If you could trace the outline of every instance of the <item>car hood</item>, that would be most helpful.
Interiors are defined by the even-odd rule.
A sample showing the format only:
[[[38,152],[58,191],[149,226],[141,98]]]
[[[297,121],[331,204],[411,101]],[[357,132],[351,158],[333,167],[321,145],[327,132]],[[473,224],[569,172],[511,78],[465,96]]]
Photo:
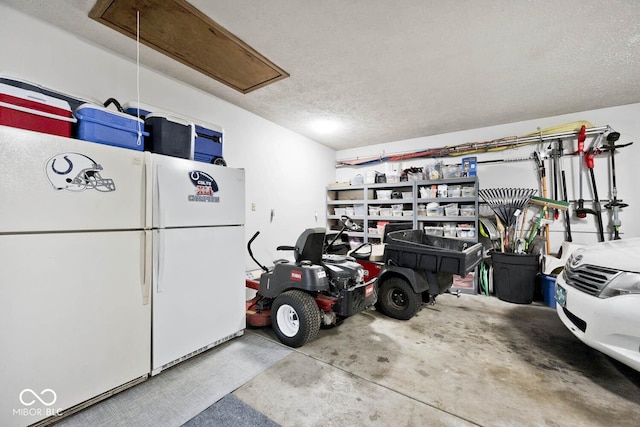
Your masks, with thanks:
[[[631,238],[629,239],[604,242],[578,249],[573,252],[570,261],[574,267],[582,264],[589,264],[597,266],[607,267],[619,270],[631,272],[640,272],[640,238]]]

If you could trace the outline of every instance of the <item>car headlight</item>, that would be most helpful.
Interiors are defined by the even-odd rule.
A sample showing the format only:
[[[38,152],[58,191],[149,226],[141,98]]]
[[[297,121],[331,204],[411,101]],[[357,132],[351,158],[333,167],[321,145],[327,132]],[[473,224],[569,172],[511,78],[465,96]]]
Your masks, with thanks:
[[[640,274],[627,272],[622,272],[612,279],[603,289],[598,296],[601,298],[607,298],[621,295],[636,294],[640,294]]]

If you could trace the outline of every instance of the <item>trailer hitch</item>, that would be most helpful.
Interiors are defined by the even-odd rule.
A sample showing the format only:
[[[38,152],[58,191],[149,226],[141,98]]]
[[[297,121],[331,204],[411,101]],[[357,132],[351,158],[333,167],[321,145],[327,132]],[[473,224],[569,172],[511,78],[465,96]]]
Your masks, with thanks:
[[[450,294],[457,297],[458,299],[461,295],[461,291],[458,289],[452,292],[449,288],[448,290],[443,293],[445,293]]]

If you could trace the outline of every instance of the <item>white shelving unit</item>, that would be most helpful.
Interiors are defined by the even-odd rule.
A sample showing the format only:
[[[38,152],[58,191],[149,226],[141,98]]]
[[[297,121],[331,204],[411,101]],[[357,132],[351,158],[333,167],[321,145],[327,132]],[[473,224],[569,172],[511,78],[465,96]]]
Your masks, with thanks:
[[[341,211],[363,227],[363,232],[346,232],[349,239],[357,239],[363,242],[380,243],[382,238],[380,223],[394,223],[403,222],[410,223],[411,229],[424,229],[424,227],[446,227],[450,234],[456,228],[455,236],[464,232],[456,229],[459,224],[466,224],[468,229],[473,227],[473,235],[467,230],[464,239],[477,241],[479,229],[478,218],[478,178],[473,176],[435,180],[405,181],[393,183],[383,183],[327,187],[327,234],[337,233],[341,227],[340,223]],[[444,209],[444,205],[455,204],[459,207],[465,207],[467,212],[473,214],[468,216],[440,215],[433,215],[432,211],[427,212],[426,207],[431,203],[437,203]],[[467,187],[466,196],[446,197],[437,194],[438,185]],[[431,190],[435,188],[435,197],[421,197],[421,189]],[[466,292],[472,287],[475,294],[475,273],[473,284],[468,283],[463,287],[453,287]],[[379,199],[381,192],[386,192],[402,198]],[[392,207],[398,207],[403,206],[394,213]],[[385,214],[372,214],[377,210]]]
[[[463,223],[472,225],[476,232],[474,237],[466,238],[472,240],[477,240],[478,220],[478,182],[477,177],[466,177],[435,180],[415,181],[407,181],[395,183],[368,184],[352,186],[327,186],[327,228],[329,233],[339,231],[340,209],[344,209],[349,217],[363,226],[363,232],[348,232],[349,237],[361,238],[366,242],[376,243],[382,236],[377,230],[377,222],[411,222],[413,229],[419,229],[429,225]],[[473,195],[466,197],[420,197],[420,188],[430,188],[443,184],[450,185],[458,185],[473,188]],[[427,215],[422,207],[430,203],[438,203],[442,206],[454,203],[464,207],[473,208],[473,215],[467,216]],[[390,209],[395,205],[402,205],[402,215],[394,214],[387,215],[371,214],[370,208]],[[378,191],[385,191],[396,192],[405,198],[377,199]]]

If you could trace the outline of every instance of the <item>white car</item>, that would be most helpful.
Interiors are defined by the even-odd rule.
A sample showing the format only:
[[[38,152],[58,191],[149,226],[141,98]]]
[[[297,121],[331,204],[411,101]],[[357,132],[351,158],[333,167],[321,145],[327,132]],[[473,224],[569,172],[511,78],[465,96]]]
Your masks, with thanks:
[[[555,297],[558,316],[570,331],[587,345],[600,351],[640,372],[640,238],[635,238],[601,243],[574,250],[569,258],[561,275],[557,276]]]

